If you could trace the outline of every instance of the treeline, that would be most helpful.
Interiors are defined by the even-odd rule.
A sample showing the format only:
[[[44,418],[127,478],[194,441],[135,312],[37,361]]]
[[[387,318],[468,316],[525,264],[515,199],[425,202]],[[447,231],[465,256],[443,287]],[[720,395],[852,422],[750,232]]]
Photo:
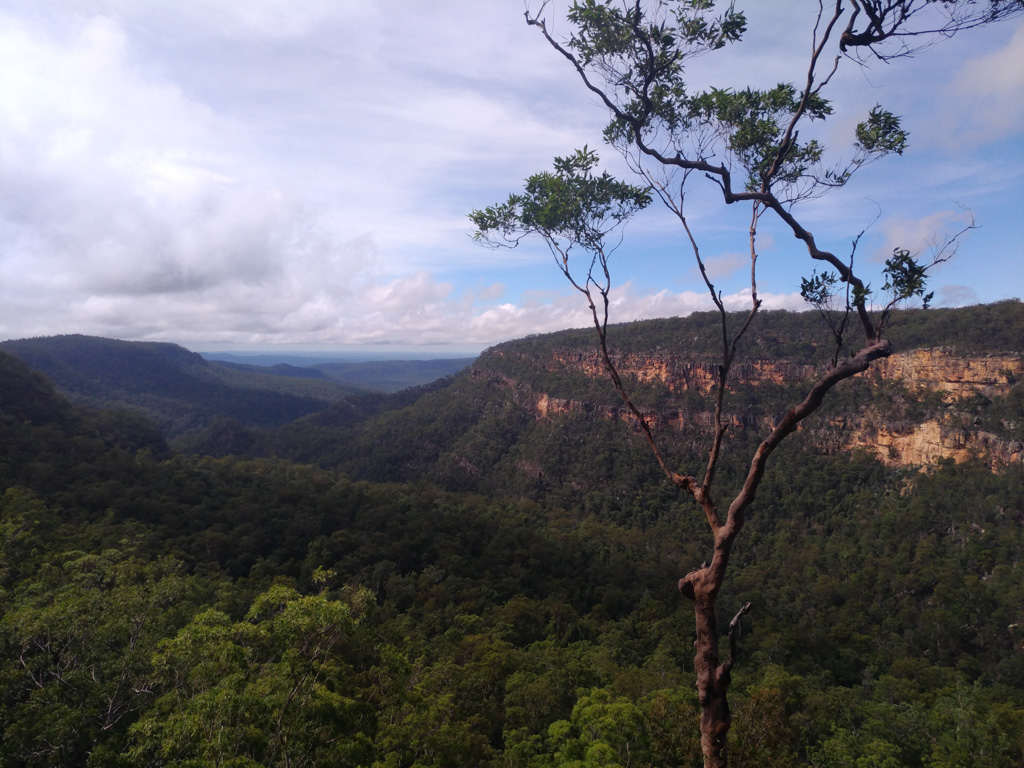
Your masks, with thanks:
[[[964,354],[985,354],[1019,350],[1024,333],[1024,305],[1018,298],[962,308],[901,310],[893,313],[890,335],[898,352],[919,348],[943,347]],[[610,348],[616,353],[647,351],[680,354],[689,358],[719,361],[722,341],[720,318],[716,312],[696,312],[687,316],[612,324],[608,332]],[[757,319],[744,338],[745,358],[786,360],[795,363],[818,364],[832,355],[833,349],[824,320],[815,311],[793,312],[782,310],[766,310],[758,313]],[[575,350],[590,354],[594,352],[594,329],[585,328],[576,330],[534,335],[500,344],[491,349],[520,353],[528,357],[544,358],[556,350]],[[736,312],[729,315],[728,321],[735,328],[742,323],[746,313]],[[850,342],[856,344],[861,338],[852,332]]]
[[[592,489],[581,472],[574,489],[541,474],[489,495],[441,490],[433,483],[356,483],[338,472],[276,460],[172,455],[152,426],[69,406],[46,381],[0,354],[0,449],[0,766],[484,766],[695,765],[699,763],[692,671],[692,619],[673,584],[707,555],[706,528],[692,506],[646,475],[651,461],[642,451],[604,452],[620,436],[582,430],[586,420],[567,421],[536,445],[572,467],[593,464],[615,478]],[[923,474],[890,469],[862,455],[838,462],[792,445],[783,450],[764,484],[721,603],[727,615],[749,599],[736,670],[732,762],[741,766],[1014,766],[1024,762],[1024,475],[1018,467],[999,475],[974,465],[943,465]],[[487,451],[487,433],[465,451]],[[723,480],[741,470],[727,463]]]

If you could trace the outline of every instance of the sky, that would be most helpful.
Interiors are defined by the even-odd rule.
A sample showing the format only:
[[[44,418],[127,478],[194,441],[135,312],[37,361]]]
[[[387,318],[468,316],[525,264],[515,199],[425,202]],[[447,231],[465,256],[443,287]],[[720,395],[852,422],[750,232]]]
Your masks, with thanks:
[[[541,242],[492,251],[473,242],[468,212],[503,200],[529,176],[583,145],[598,149],[607,169],[626,175],[623,160],[600,140],[607,115],[563,60],[523,19],[523,0],[65,0],[0,0],[0,339],[79,333],[131,340],[170,341],[198,350],[436,350],[439,355],[473,353],[500,341],[589,324],[587,307],[567,285]],[[844,59],[828,92],[836,111],[820,138],[847,158],[854,125],[877,103],[900,115],[911,139],[908,151],[865,168],[844,188],[798,208],[800,218],[823,245],[847,255],[853,237],[868,226],[856,255],[873,286],[881,285],[880,264],[898,245],[917,253],[965,225],[969,210],[979,226],[931,277],[936,306],[957,306],[1024,296],[1024,55],[1024,18],[957,35],[911,59],[861,68]],[[613,260],[612,322],[687,314],[711,306],[676,220],[654,205],[629,224]],[[816,1],[736,2],[750,19],[744,43],[694,61],[687,71],[689,87],[765,87],[804,78]],[[748,208],[725,206],[711,183],[697,183],[687,200],[688,215],[713,280],[731,308],[749,303]],[[766,307],[800,309],[799,280],[813,268],[799,243],[765,216],[759,229],[758,289]],[[557,0],[548,4],[555,35],[567,33]]]

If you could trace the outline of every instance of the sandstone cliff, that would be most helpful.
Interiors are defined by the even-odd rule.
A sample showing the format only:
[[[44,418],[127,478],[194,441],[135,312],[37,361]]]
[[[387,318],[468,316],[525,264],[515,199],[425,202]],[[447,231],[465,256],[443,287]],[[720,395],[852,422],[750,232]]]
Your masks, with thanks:
[[[802,428],[821,449],[833,454],[860,447],[874,452],[882,461],[893,465],[926,467],[946,458],[959,462],[975,456],[985,457],[994,468],[1024,461],[1024,443],[985,429],[968,404],[1005,396],[1016,381],[1024,378],[1024,360],[1020,354],[990,354],[970,357],[942,348],[908,350],[881,361],[862,376],[887,406],[884,410],[872,403],[862,404],[853,412],[830,418],[812,417]],[[675,396],[688,391],[705,397],[715,386],[719,367],[713,363],[660,352],[655,354],[626,354],[615,360],[626,386],[652,385]],[[492,379],[515,393],[517,401],[534,409],[538,420],[564,413],[586,414],[595,418],[630,420],[627,410],[614,400],[600,403],[561,397],[482,365],[474,374]],[[783,386],[812,381],[822,371],[811,365],[764,359],[736,365],[730,378],[734,391],[771,384]],[[607,375],[597,353],[554,349],[550,355],[528,361],[534,371],[579,379],[603,380]],[[708,431],[712,425],[710,402],[707,407],[682,409],[649,407],[641,409],[653,429]],[[766,430],[772,426],[774,415],[752,412],[727,413],[729,428]],[[916,404],[928,399],[934,406],[924,415],[909,415],[892,400]],[[898,391],[900,396],[886,399],[885,392]],[[510,353],[495,349],[496,358]]]
[[[937,393],[947,406],[930,419],[897,428],[871,418],[871,413],[848,427],[847,447],[863,447],[873,450],[882,460],[892,464],[928,466],[943,458],[960,462],[975,456],[987,457],[995,466],[1024,461],[1024,443],[1004,438],[980,428],[977,418],[956,407],[965,401],[980,397],[987,399],[1006,395],[1013,384],[1023,376],[1024,360],[1020,355],[994,355],[979,357],[952,355],[941,349],[922,349],[894,355],[864,375],[878,383],[886,379],[901,383],[911,395],[919,397],[923,392]]]

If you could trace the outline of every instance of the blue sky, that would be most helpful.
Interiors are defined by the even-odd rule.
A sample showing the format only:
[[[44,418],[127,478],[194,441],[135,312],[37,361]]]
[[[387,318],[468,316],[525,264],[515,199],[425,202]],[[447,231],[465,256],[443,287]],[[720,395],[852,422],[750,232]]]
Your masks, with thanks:
[[[523,21],[522,0],[446,0],[445,4],[389,0],[0,0],[0,179],[0,339],[67,333],[177,342],[194,349],[436,349],[439,353],[471,351],[518,336],[587,324],[586,309],[565,285],[541,244],[492,252],[471,243],[467,212],[501,200],[554,157],[586,144],[598,148],[605,115],[562,60]],[[966,207],[980,226],[932,277],[938,306],[987,302],[1024,295],[1024,194],[1024,18],[946,40],[915,58],[862,69],[844,60],[829,91],[838,113],[820,138],[842,151],[857,123],[876,102],[901,115],[912,139],[908,152],[866,168],[844,189],[802,207],[800,215],[822,243],[844,254],[852,237],[877,217],[858,254],[876,285],[881,261],[897,244],[918,251],[960,226]],[[614,321],[683,314],[708,304],[679,231],[668,214],[653,207],[630,225],[614,260]],[[767,86],[802,79],[816,2],[736,3],[751,19],[744,44],[698,60],[688,70],[691,86]],[[723,206],[712,185],[696,186],[688,201],[691,222],[719,288],[737,306],[744,302],[747,209]],[[760,230],[759,289],[768,306],[799,308],[798,284],[810,267],[797,241],[764,218]],[[607,167],[622,172],[622,160],[603,147]]]

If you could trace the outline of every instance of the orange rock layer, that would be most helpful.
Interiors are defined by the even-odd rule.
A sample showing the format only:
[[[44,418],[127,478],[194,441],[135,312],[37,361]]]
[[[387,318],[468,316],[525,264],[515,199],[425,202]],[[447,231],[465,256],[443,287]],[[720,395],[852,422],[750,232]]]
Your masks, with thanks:
[[[914,424],[893,426],[868,410],[853,418],[840,418],[823,425],[807,427],[821,447],[830,453],[859,448],[871,450],[883,461],[892,465],[926,467],[946,458],[959,462],[975,456],[987,457],[994,468],[1024,461],[1024,445],[973,427],[956,413],[955,404],[971,396],[995,397],[1005,393],[1024,373],[1024,361],[1020,355],[965,357],[940,349],[922,349],[896,354],[875,364],[864,376],[873,381],[891,380],[900,382],[910,393],[937,392],[945,403],[952,404],[951,412]],[[626,355],[616,361],[622,380],[633,383],[657,383],[674,393],[690,390],[706,395],[714,388],[719,366],[685,359],[679,355]],[[631,417],[625,408],[558,398],[535,392],[500,374],[480,373],[518,391],[520,401],[535,408],[540,420],[567,412],[587,413],[596,417],[630,421]],[[734,367],[730,379],[737,387],[810,381],[822,372],[813,366],[759,359]],[[709,430],[713,424],[711,410],[697,412],[644,410],[645,417],[654,430]],[[594,378],[607,376],[597,353],[557,352],[540,364],[544,370],[568,372]],[[731,414],[727,419],[732,428],[771,428],[766,418]]]

